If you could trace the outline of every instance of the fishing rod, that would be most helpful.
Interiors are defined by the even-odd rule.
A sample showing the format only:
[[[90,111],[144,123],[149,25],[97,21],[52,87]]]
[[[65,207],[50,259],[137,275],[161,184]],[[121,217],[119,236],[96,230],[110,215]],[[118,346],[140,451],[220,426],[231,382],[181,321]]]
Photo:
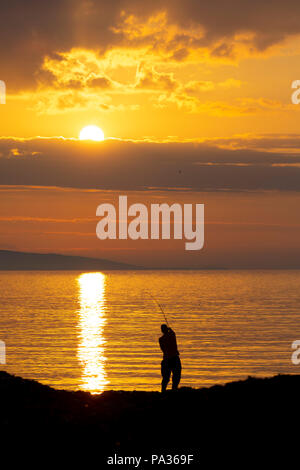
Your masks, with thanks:
[[[168,321],[166,315],[162,306],[154,297],[151,293],[152,292],[147,291],[146,292],[154,302],[159,308],[161,312],[162,313],[166,323],[169,328],[170,328],[169,322]]]

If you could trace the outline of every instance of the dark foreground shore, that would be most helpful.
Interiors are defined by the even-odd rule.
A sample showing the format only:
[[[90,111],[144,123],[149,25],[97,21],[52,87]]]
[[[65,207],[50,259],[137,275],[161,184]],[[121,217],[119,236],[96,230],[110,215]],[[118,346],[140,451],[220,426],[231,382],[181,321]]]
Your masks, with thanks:
[[[297,427],[299,420],[300,375],[281,375],[263,379],[253,378],[224,385],[198,389],[182,388],[175,392],[170,391],[163,395],[157,392],[139,392],[109,391],[97,396],[84,392],[59,391],[31,380],[26,380],[0,371],[0,422],[2,450],[4,445],[14,444],[15,454],[10,454],[10,459],[35,457],[38,450],[42,452],[44,460],[65,461],[84,459],[86,466],[90,458],[97,463],[96,468],[107,467],[111,457],[115,459],[127,456],[145,456],[151,458],[151,454],[193,454],[193,464],[200,468],[210,468],[215,463],[231,463],[244,468],[246,462],[271,464],[283,459],[286,465],[299,447]],[[139,467],[135,467],[131,464],[118,463],[118,468],[158,468],[182,467],[181,463],[170,465],[140,461]]]

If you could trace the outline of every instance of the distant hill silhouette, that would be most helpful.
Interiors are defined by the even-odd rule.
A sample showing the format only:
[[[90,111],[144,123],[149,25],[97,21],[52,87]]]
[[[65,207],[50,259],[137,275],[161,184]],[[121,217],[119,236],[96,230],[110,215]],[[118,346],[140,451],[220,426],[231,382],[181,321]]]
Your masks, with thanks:
[[[72,256],[48,253],[48,254],[30,253],[4,250],[0,250],[0,270],[83,270],[106,270],[122,269],[126,270],[135,269],[141,269],[141,268],[134,266],[103,259],[99,259],[77,256]]]

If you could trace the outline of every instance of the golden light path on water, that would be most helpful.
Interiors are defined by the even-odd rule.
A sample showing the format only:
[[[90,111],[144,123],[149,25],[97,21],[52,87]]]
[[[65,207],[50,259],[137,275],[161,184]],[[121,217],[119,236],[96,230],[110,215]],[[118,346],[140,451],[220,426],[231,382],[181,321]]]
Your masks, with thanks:
[[[103,334],[103,328],[106,322],[105,313],[105,288],[106,276],[102,273],[85,273],[80,275],[77,279],[79,286],[79,298],[80,304],[78,328],[79,328],[79,340],[77,354],[79,361],[82,366],[82,378],[81,389],[93,393],[99,393],[103,391],[107,383],[105,368],[105,340]]]

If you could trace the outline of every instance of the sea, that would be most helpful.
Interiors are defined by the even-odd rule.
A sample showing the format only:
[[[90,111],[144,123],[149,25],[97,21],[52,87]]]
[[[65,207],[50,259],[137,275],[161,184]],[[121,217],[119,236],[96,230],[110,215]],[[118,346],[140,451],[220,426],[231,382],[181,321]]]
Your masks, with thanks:
[[[180,386],[200,388],[245,379],[249,376],[266,377],[278,374],[300,374],[300,366],[292,362],[293,343],[300,339],[300,270],[231,270],[165,271],[116,271],[94,272],[70,271],[0,271],[0,341],[5,353],[5,364],[0,364],[0,369],[24,378],[33,379],[57,389],[88,391],[95,394],[108,390],[132,390],[159,391],[161,382],[160,368],[162,356],[158,341],[161,334],[160,326],[167,321],[176,334],[182,365],[182,376]]]

